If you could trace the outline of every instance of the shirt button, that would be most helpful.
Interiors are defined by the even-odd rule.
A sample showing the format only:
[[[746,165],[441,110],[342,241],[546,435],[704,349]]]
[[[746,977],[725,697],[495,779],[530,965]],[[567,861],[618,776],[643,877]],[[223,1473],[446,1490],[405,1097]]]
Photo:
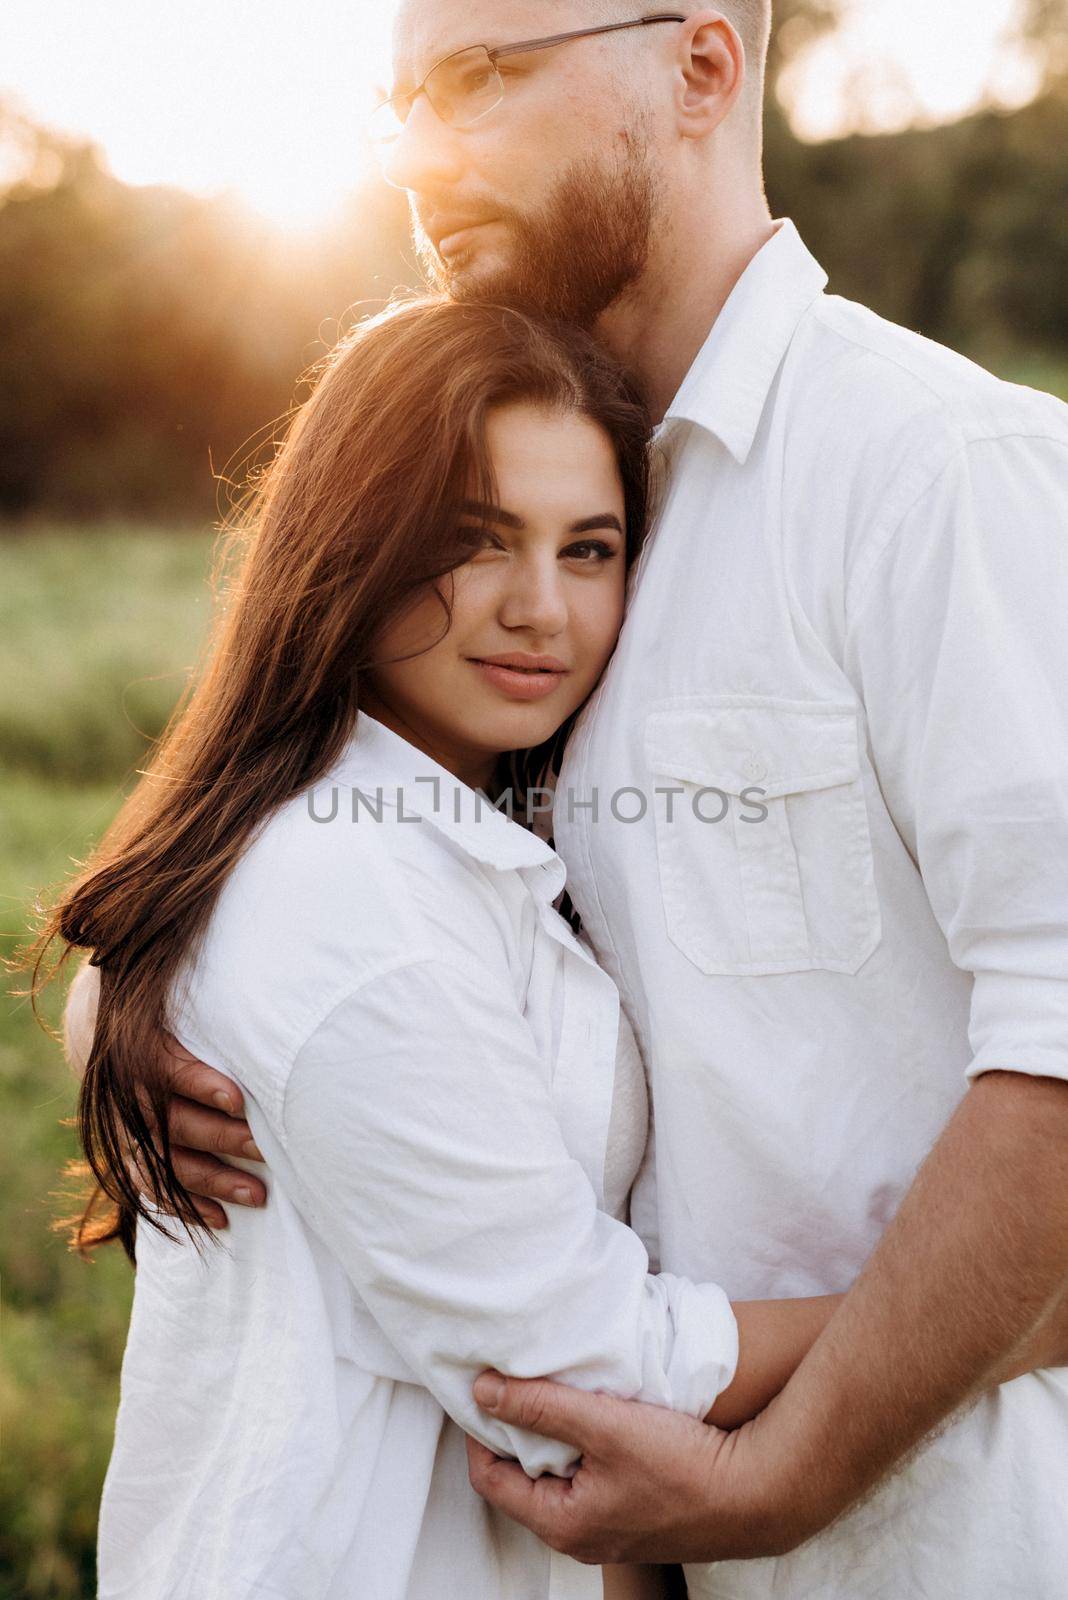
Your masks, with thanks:
[[[750,754],[743,762],[744,775],[754,782],[758,782],[766,777],[768,772],[768,766],[766,760],[755,754]]]

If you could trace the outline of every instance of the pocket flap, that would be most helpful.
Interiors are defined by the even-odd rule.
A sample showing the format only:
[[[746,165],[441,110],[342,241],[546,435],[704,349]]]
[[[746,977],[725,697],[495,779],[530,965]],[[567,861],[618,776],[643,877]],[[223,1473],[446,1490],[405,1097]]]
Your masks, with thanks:
[[[768,799],[854,782],[860,774],[856,710],[851,706],[831,706],[816,702],[753,701],[739,698],[693,701],[649,714],[645,731],[646,758],[653,772],[735,796],[756,788]]]

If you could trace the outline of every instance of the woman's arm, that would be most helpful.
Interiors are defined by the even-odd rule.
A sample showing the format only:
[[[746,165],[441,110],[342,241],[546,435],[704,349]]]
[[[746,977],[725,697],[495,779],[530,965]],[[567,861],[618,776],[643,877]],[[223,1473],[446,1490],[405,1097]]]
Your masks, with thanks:
[[[470,1392],[476,1375],[489,1364],[518,1377],[552,1373],[562,1381],[640,1399],[703,1417],[734,1374],[738,1332],[725,1295],[713,1285],[695,1285],[667,1274],[650,1276],[646,1252],[635,1232],[598,1209],[592,1181],[568,1149],[552,1095],[551,1075],[516,1004],[513,978],[492,956],[462,968],[430,956],[374,977],[340,1004],[297,1053],[280,1107],[252,1105],[252,1129],[263,1112],[288,1158],[274,1175],[343,1267],[378,1325],[415,1375],[461,1426],[500,1454],[518,1456],[530,1474],[572,1472],[578,1452],[506,1427],[479,1410]]]
[[[720,1394],[705,1420],[724,1430],[734,1429],[761,1412],[784,1386],[822,1332],[844,1296],[830,1295],[818,1297],[732,1303],[739,1330],[739,1361],[733,1382]]]

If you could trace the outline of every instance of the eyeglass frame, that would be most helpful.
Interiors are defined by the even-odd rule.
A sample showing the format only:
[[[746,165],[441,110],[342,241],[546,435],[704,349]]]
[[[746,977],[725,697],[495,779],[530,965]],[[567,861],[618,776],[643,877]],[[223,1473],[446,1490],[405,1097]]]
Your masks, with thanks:
[[[369,119],[372,124],[383,108],[407,100],[409,116],[418,96],[425,93],[427,81],[446,63],[473,50],[484,50],[492,67],[496,70],[497,62],[507,56],[549,49],[577,39],[667,22],[683,23],[687,20],[685,14],[655,13],[636,19],[580,29],[494,47],[473,43],[448,53],[432,66],[418,85],[412,91],[391,96],[376,106]],[[472,127],[500,105],[505,97],[502,81],[500,98],[470,122],[462,125],[459,131]],[[407,116],[403,120],[398,117],[401,127],[406,126]],[[427,96],[436,116],[440,115]]]

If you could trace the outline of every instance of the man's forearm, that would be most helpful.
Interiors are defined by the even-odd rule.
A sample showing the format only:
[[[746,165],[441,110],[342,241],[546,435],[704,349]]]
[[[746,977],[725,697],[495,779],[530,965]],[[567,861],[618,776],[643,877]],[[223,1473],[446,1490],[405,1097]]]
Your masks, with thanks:
[[[995,1372],[995,1380],[998,1384],[1011,1381],[1034,1370],[1068,1365],[1068,1284],[1059,1301],[1055,1303],[1033,1333]]]
[[[738,1367],[732,1384],[720,1394],[705,1420],[721,1429],[732,1430],[760,1413],[778,1395],[829,1324],[845,1297],[840,1294],[819,1297],[732,1303],[739,1326],[740,1350]],[[992,1388],[1038,1369],[1068,1364],[1068,1283],[1060,1297],[1032,1333],[989,1372],[986,1383]]]
[[[984,1389],[1030,1366],[1034,1352],[1055,1344],[1068,1274],[1068,1083],[997,1073],[981,1079],[972,1088],[925,1164],[864,1271],[797,1372],[755,1426],[789,1461],[790,1492],[801,1497],[806,1534],[825,1525],[887,1474],[948,1417]]]

